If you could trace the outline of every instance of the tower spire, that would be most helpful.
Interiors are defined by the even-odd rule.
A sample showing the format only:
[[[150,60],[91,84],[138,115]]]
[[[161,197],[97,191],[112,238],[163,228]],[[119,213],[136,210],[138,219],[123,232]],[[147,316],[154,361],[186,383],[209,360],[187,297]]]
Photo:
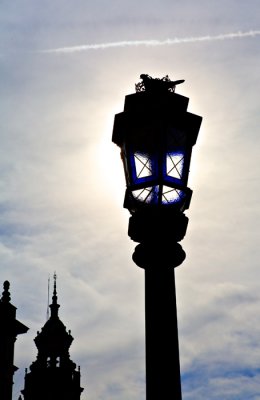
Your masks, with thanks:
[[[49,306],[51,310],[51,318],[58,318],[58,311],[60,306],[57,302],[58,299],[57,294],[57,275],[55,271],[53,278],[54,280],[53,294],[52,299],[52,304]]]

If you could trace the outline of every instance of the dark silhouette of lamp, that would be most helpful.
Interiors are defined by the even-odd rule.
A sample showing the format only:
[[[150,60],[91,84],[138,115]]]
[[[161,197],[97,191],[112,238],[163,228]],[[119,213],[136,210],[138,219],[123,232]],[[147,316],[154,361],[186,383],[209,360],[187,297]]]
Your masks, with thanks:
[[[133,255],[134,262],[140,267],[145,269],[146,329],[146,379],[148,400],[160,400],[164,398],[181,399],[180,371],[174,273],[173,267],[180,265],[185,258],[185,253],[179,242],[185,236],[188,220],[183,211],[189,208],[192,192],[187,186],[192,149],[196,142],[202,118],[187,111],[189,99],[175,93],[175,86],[185,81],[171,81],[168,76],[161,79],[153,79],[149,75],[141,74],[142,81],[136,85],[136,93],[126,96],[124,111],[115,116],[112,141],[120,146],[126,181],[126,189],[124,205],[131,213],[128,233],[131,239],[138,243]]]

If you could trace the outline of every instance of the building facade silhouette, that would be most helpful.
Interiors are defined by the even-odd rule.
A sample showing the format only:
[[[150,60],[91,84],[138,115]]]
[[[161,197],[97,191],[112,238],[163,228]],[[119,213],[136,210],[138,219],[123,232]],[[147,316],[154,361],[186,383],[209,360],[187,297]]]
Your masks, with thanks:
[[[68,331],[63,323],[60,319],[58,313],[60,305],[57,302],[56,275],[54,275],[54,287],[52,299],[52,304],[50,304],[50,316],[45,324],[34,340],[38,351],[37,359],[30,365],[30,371],[26,370],[24,388],[21,392],[20,400],[79,400],[83,389],[80,385],[80,367],[76,368],[76,364],[70,359],[69,351],[73,338],[70,331]]]
[[[4,285],[4,290],[1,297],[0,302],[0,400],[12,400],[13,376],[15,372],[18,368],[14,364],[14,348],[17,335],[26,333],[30,329],[16,319],[16,307],[10,303],[11,299],[9,289],[11,284],[7,281],[5,281],[3,287]]]

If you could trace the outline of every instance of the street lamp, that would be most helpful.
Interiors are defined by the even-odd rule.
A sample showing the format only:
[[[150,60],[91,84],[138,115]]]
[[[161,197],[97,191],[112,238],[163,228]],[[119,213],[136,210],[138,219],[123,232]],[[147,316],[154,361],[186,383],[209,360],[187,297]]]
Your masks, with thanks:
[[[138,243],[133,255],[134,262],[140,267],[145,269],[145,308],[146,330],[146,386],[147,400],[160,400],[164,398],[180,400],[181,394],[177,319],[174,268],[184,262],[185,254],[179,242],[185,236],[188,220],[183,211],[189,208],[192,192],[187,186],[192,149],[196,142],[202,118],[187,111],[189,99],[175,93],[175,86],[185,81],[170,81],[168,76],[161,79],[155,79],[143,74],[141,82],[136,85],[136,93],[125,97],[124,112],[115,115],[112,141],[120,146],[126,181],[126,189],[124,205],[130,212],[128,233],[131,239]]]

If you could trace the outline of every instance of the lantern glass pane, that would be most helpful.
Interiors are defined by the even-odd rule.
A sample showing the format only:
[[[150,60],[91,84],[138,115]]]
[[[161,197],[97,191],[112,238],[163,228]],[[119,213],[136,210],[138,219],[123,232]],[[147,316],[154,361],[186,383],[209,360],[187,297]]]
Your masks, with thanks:
[[[183,170],[184,164],[184,155],[182,152],[178,151],[179,152],[175,152],[167,153],[166,162],[166,167],[167,175],[173,178],[177,179],[181,179],[182,177]]]
[[[134,151],[129,153],[130,169],[129,169],[131,176],[131,184],[146,184],[147,182],[151,182],[154,178],[156,174],[155,167],[155,162],[154,157],[150,154],[138,151]]]
[[[159,186],[153,186],[151,187],[143,188],[138,190],[134,190],[132,193],[134,198],[139,201],[148,204],[158,204],[158,200]]]
[[[162,195],[162,204],[170,204],[177,203],[183,199],[185,195],[183,191],[178,189],[169,187],[167,186],[163,186]]]
[[[134,154],[135,166],[136,172],[136,176],[138,179],[141,178],[147,177],[152,175],[152,164],[150,159],[148,155],[137,152],[135,153]]]

